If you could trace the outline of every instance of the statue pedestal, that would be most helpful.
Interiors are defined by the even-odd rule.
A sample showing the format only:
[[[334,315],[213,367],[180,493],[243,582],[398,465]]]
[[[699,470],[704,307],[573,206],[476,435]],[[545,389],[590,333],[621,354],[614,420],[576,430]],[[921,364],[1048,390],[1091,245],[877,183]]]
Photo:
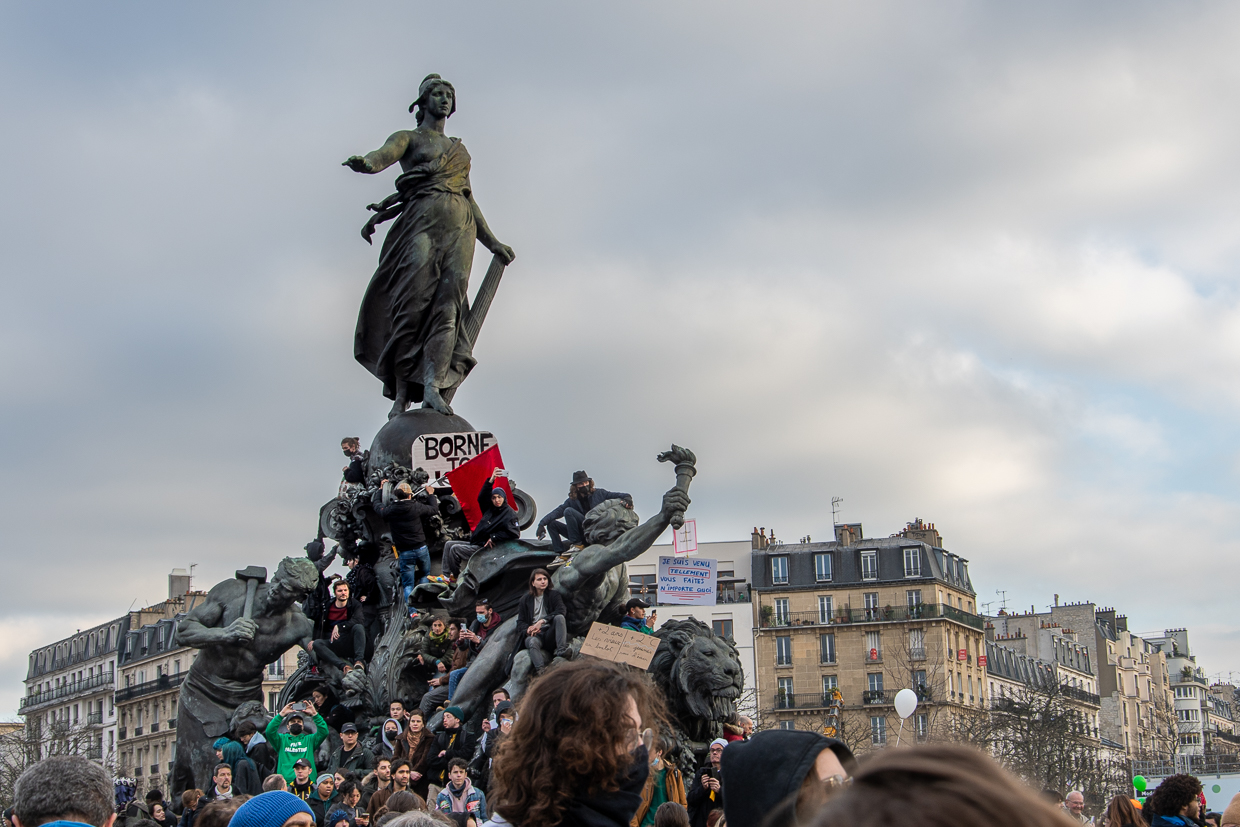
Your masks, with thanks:
[[[460,415],[448,416],[427,408],[414,408],[391,419],[377,432],[370,447],[369,469],[381,468],[393,462],[411,468],[413,442],[420,436],[431,434],[471,432],[477,430]]]

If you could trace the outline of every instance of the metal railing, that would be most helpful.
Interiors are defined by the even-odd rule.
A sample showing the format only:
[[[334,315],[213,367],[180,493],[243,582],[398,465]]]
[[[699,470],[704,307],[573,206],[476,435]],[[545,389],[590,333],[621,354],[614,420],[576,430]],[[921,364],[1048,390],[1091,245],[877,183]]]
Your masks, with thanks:
[[[86,753],[86,757],[90,760],[102,760],[102,746],[92,746],[87,748]]]
[[[158,732],[160,728],[160,725],[158,721],[153,721],[150,726],[150,732],[153,733]]]
[[[1068,697],[1088,703],[1096,706],[1100,706],[1100,696],[1075,687],[1068,686],[1063,688],[1064,694]]]
[[[143,727],[138,726],[133,729],[133,733],[134,737],[138,737],[143,735]]]
[[[103,716],[102,712],[92,712],[87,714],[86,719],[87,725],[101,725]]]
[[[127,729],[124,727],[120,727],[118,730],[118,740],[125,740],[127,736]]]
[[[865,690],[862,694],[862,703],[865,705],[873,705],[890,704],[894,703],[895,691],[887,690]]]
[[[176,729],[177,725],[177,719],[171,719],[167,721],[167,728],[171,730]]]
[[[775,693],[773,709],[824,709],[832,705],[832,698],[830,693]]]
[[[895,606],[882,608],[858,609],[837,608],[830,615],[817,611],[776,613],[772,610],[760,612],[759,627],[763,629],[808,626],[844,625],[866,623],[903,622],[932,619],[948,619],[979,630],[985,628],[983,619],[946,604],[921,604],[914,606]]]
[[[926,660],[926,651],[924,647],[920,647],[916,648],[912,648],[908,649],[910,660],[918,661],[922,661]]]
[[[1240,773],[1240,755],[1226,754],[1212,755],[1174,755],[1171,760],[1141,761],[1132,761],[1133,775],[1142,775],[1149,779],[1161,779],[1174,774],[1191,774],[1203,778],[1208,775],[1217,776],[1225,774]]]
[[[188,675],[188,671],[175,675],[163,675],[154,680],[128,686],[117,690],[115,699],[116,704],[149,694],[166,690],[180,686]]]
[[[84,678],[80,681],[68,682],[52,689],[32,694],[21,699],[19,708],[23,710],[68,697],[101,687],[111,687],[114,683],[114,672],[109,671]]]

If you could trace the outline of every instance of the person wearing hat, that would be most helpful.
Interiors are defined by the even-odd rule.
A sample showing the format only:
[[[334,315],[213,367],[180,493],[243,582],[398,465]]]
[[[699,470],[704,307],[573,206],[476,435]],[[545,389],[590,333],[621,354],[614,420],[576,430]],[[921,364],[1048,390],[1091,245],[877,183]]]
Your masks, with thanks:
[[[436,735],[427,755],[427,774],[431,783],[443,788],[448,782],[448,771],[450,762],[455,758],[461,758],[467,762],[474,756],[475,740],[462,725],[464,714],[459,706],[449,706],[443,712],[443,730]]]
[[[304,711],[296,709],[293,703],[287,704],[267,725],[264,735],[277,755],[276,772],[283,776],[290,784],[294,783],[294,762],[298,759],[306,759],[310,768],[310,781],[316,777],[313,756],[328,734],[327,723],[317,711],[312,703],[307,701],[302,704]],[[305,714],[311,715],[316,730],[311,734],[305,734]],[[288,723],[287,732],[279,732],[286,719]]]
[[[710,811],[723,807],[723,780],[720,769],[723,754],[728,742],[722,738],[717,738],[709,744],[707,760],[696,772],[692,783],[686,795],[691,827],[705,827]]]
[[[339,730],[342,745],[331,753],[328,766],[330,772],[349,771],[356,773],[359,777],[366,774],[375,767],[375,758],[372,752],[360,744],[358,730],[355,724],[350,722],[342,725]]]
[[[654,625],[657,619],[657,611],[651,612],[647,619],[646,610],[650,608],[650,604],[639,598],[632,598],[626,604],[626,613],[619,625],[628,630],[652,635]]]
[[[317,780],[314,793],[306,801],[314,813],[316,824],[323,824],[327,813],[334,809],[338,800],[335,788],[335,778],[333,774],[324,771]]]
[[[292,782],[289,786],[289,791],[303,800],[308,801],[316,790],[312,777],[313,767],[310,761],[303,757],[295,760],[293,764],[293,771],[294,777]]]
[[[285,791],[269,791],[253,797],[241,805],[236,811],[229,822],[229,827],[315,827],[314,815],[310,807],[300,797]]]
[[[721,751],[720,769],[723,786],[723,806],[728,825],[757,825],[765,823],[774,827],[803,823],[814,814],[800,809],[821,807],[830,788],[842,784],[856,765],[854,754],[841,742],[814,732],[790,730],[769,730],[755,734],[749,742],[734,742]]]
[[[585,471],[575,471],[573,475],[567,499],[562,504],[545,515],[539,523],[536,536],[540,540],[550,532],[551,538],[551,549],[558,554],[564,554],[564,537],[573,546],[585,546],[583,525],[585,516],[594,507],[610,499],[619,499],[629,508],[633,508],[633,502],[630,494],[595,488],[593,481]]]
[[[502,488],[495,487],[494,482],[501,469],[496,468],[480,490],[477,500],[483,514],[472,533],[469,541],[449,541],[444,544],[443,557],[443,567],[445,575],[430,578],[432,582],[454,583],[465,563],[478,551],[491,548],[507,541],[519,539],[520,531],[516,510],[508,504],[506,494]]]

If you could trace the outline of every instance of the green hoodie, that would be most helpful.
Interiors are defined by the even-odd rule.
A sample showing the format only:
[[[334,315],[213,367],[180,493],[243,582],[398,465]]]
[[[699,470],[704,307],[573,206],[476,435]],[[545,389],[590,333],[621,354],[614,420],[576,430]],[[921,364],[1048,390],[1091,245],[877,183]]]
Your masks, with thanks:
[[[276,772],[284,777],[290,785],[295,779],[293,768],[294,761],[304,757],[311,765],[310,783],[315,783],[317,778],[315,752],[328,735],[327,724],[321,715],[316,713],[313,719],[316,728],[314,733],[296,735],[278,732],[284,720],[280,714],[274,715],[263,734],[277,755]]]

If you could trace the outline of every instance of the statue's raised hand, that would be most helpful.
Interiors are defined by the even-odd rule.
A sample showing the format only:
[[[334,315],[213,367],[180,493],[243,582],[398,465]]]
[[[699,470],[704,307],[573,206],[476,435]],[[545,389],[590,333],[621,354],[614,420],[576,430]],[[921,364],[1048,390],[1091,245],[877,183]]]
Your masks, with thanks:
[[[369,165],[364,157],[355,155],[348,158],[342,165],[348,166],[353,170],[359,172],[371,172]]]
[[[253,640],[258,630],[257,624],[253,620],[244,618],[239,618],[227,626],[224,631],[227,637],[228,642],[237,643],[247,643]]]
[[[677,515],[683,515],[691,501],[688,495],[677,487],[665,493],[662,500],[661,517],[666,520],[670,521]]]

